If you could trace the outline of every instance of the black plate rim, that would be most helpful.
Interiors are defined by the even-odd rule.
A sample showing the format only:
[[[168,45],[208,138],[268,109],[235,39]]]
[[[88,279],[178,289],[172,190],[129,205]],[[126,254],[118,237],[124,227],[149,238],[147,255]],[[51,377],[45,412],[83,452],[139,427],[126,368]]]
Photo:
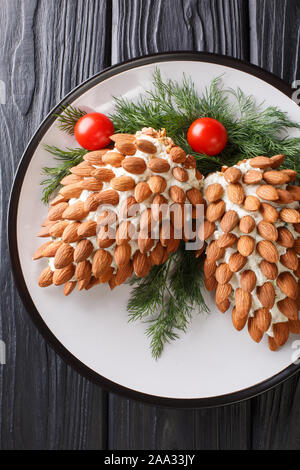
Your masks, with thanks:
[[[36,149],[43,136],[56,119],[53,115],[60,112],[63,106],[71,103],[90,88],[113,76],[134,68],[154,63],[173,61],[196,61],[212,63],[237,69],[259,78],[278,89],[290,98],[294,90],[285,82],[273,74],[242,60],[217,54],[200,52],[178,51],[148,55],[135,59],[126,61],[108,68],[90,78],[75,88],[51,110],[34,134],[23,154],[16,172],[10,196],[7,224],[7,231],[9,251],[14,279],[21,299],[31,319],[45,340],[64,361],[75,369],[80,374],[109,392],[115,393],[129,398],[157,406],[183,408],[207,408],[227,405],[239,402],[251,398],[267,391],[290,378],[299,371],[300,365],[292,364],[279,373],[266,380],[248,388],[228,394],[213,397],[195,398],[191,399],[164,397],[148,394],[128,388],[110,380],[92,370],[72,354],[54,335],[43,320],[35,306],[28,291],[23,275],[19,258],[16,232],[19,197],[27,168]]]

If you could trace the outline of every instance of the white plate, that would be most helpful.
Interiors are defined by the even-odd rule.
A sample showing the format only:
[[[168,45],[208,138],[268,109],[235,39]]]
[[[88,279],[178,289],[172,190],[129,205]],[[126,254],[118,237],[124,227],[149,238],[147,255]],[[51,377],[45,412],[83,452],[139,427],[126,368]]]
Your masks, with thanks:
[[[230,314],[221,315],[216,309],[212,297],[206,296],[212,313],[207,316],[194,316],[188,332],[166,347],[161,358],[156,362],[151,356],[148,341],[144,334],[146,325],[139,322],[128,324],[126,307],[131,287],[121,286],[112,292],[105,286],[82,292],[74,292],[67,299],[63,295],[62,288],[52,287],[42,289],[37,286],[38,275],[45,265],[45,260],[32,262],[32,254],[42,241],[36,237],[41,222],[45,217],[47,210],[41,202],[40,178],[42,166],[54,164],[51,156],[42,147],[44,143],[59,146],[76,146],[74,138],[60,132],[53,118],[50,114],[31,141],[20,164],[12,192],[9,219],[9,240],[13,267],[18,288],[26,307],[42,333],[58,353],[82,373],[108,389],[136,398],[159,404],[182,406],[213,406],[240,400],[265,390],[285,379],[297,370],[296,365],[291,365],[293,352],[291,340],[277,353],[270,352],[265,341],[258,344],[253,342],[246,331],[238,332],[232,327]],[[181,79],[183,72],[192,77],[198,90],[203,90],[215,77],[223,75],[224,86],[239,87],[248,94],[253,94],[259,102],[265,100],[266,105],[275,105],[287,112],[292,119],[300,121],[300,109],[287,95],[290,91],[289,87],[275,77],[249,65],[220,56],[204,54],[176,53],[142,58],[113,68],[98,75],[76,89],[63,101],[104,113],[112,112],[112,95],[119,95],[132,99],[151,86],[151,79],[154,70],[158,65],[164,78]]]

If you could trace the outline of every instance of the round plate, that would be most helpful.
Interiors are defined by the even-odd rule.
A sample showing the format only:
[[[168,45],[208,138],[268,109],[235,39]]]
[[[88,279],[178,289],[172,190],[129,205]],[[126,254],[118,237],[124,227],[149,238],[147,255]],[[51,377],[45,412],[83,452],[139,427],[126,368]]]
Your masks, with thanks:
[[[48,209],[41,203],[41,167],[54,165],[54,159],[42,148],[45,143],[63,147],[76,146],[75,139],[59,131],[52,114],[59,111],[60,105],[68,103],[106,113],[112,112],[112,95],[118,95],[132,99],[150,87],[153,72],[158,66],[164,78],[181,79],[183,71],[192,78],[198,90],[202,90],[216,77],[222,75],[225,87],[241,87],[244,92],[254,95],[258,102],[265,101],[265,105],[277,105],[296,121],[300,121],[300,109],[290,98],[292,91],[284,82],[272,75],[246,63],[221,56],[199,53],[172,53],[145,57],[113,67],[97,75],[74,90],[48,116],[30,142],[19,166],[12,191],[9,211],[8,232],[10,251],[14,273],[19,292],[30,315],[45,338],[60,355],[81,373],[106,389],[155,404],[180,407],[211,406],[227,404],[247,398],[270,388],[294,374],[299,368],[292,363],[293,346],[292,339],[279,351],[275,353],[269,351],[266,341],[257,344],[252,341],[247,331],[236,332],[231,323],[231,315],[222,315],[217,311],[212,297],[208,295],[207,301],[212,313],[208,315],[195,315],[187,333],[180,336],[179,340],[167,345],[161,358],[156,362],[151,356],[148,341],[144,333],[146,325],[141,322],[128,323],[126,307],[131,287],[124,285],[111,292],[105,285],[83,292],[73,292],[71,296],[64,298],[62,288],[52,286],[45,289],[38,288],[37,281],[39,274],[45,265],[45,260],[32,262],[32,255],[42,241],[35,236]]]

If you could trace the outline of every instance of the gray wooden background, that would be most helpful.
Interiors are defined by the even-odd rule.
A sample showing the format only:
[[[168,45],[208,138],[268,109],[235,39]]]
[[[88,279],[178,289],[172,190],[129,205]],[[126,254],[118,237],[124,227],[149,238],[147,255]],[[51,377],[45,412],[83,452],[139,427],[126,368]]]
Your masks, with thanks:
[[[0,0],[0,80],[6,85],[6,104],[0,95],[1,183],[0,189],[1,221],[0,258],[1,296],[0,338],[7,343],[7,364],[0,366],[0,448],[5,449],[300,449],[300,375],[296,376],[277,388],[251,400],[227,407],[207,410],[183,410],[156,408],[107,393],[83,378],[64,363],[47,345],[31,322],[17,294],[12,277],[6,240],[6,217],[9,193],[15,170],[26,144],[41,121],[53,106],[73,88],[92,75],[117,62],[155,52],[178,50],[192,50],[216,52],[244,59],[275,73],[290,83],[300,76],[299,46],[300,34],[300,0]]]

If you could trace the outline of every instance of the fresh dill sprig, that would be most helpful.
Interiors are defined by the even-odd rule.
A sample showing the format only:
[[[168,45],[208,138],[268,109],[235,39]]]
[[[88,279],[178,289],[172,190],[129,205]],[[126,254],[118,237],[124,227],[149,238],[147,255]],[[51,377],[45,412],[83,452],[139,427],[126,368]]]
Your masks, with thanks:
[[[77,122],[81,117],[87,114],[86,112],[77,107],[75,107],[71,105],[67,105],[62,107],[63,112],[61,113],[63,114],[55,114],[53,115],[57,117],[58,125],[59,129],[69,134],[70,135],[74,135],[74,129]]]
[[[195,258],[194,252],[190,251],[184,251],[183,243],[180,249],[177,253],[171,255],[167,262],[160,266],[153,267],[148,276],[144,279],[140,279],[134,278],[130,283],[135,286],[131,293],[131,297],[127,306],[129,314],[129,321],[143,320],[149,324],[146,333],[150,340],[150,347],[154,358],[157,359],[161,354],[165,344],[178,338],[178,331],[186,332],[187,328],[192,316],[193,310],[196,309],[200,312],[209,312],[202,294],[203,282],[203,269],[201,269],[201,260]]]
[[[40,182],[43,187],[42,196],[42,201],[46,204],[49,202],[51,195],[55,194],[59,189],[61,187],[60,182],[63,178],[69,174],[69,169],[77,165],[83,160],[83,156],[89,151],[81,148],[69,149],[61,149],[55,146],[44,145],[45,150],[52,154],[59,163],[54,167],[44,167],[41,173],[47,177]]]
[[[184,76],[181,83],[171,80],[163,81],[158,68],[153,75],[153,88],[133,102],[121,97],[114,97],[115,103],[115,112],[110,116],[115,126],[115,132],[133,133],[144,127],[165,128],[168,135],[188,153],[192,153],[196,157],[198,169],[205,175],[211,172],[220,170],[223,165],[235,165],[239,160],[260,155],[271,156],[277,154],[286,154],[286,165],[296,170],[300,177],[300,138],[289,138],[286,132],[290,129],[300,129],[300,125],[290,120],[287,114],[276,107],[270,107],[264,108],[263,103],[257,104],[253,96],[248,96],[240,89],[235,90],[223,88],[221,77],[215,78],[202,94],[197,92],[191,79]],[[228,136],[228,142],[224,150],[217,156],[211,157],[193,152],[187,141],[187,130],[194,120],[201,117],[211,117],[221,122],[225,126]]]

